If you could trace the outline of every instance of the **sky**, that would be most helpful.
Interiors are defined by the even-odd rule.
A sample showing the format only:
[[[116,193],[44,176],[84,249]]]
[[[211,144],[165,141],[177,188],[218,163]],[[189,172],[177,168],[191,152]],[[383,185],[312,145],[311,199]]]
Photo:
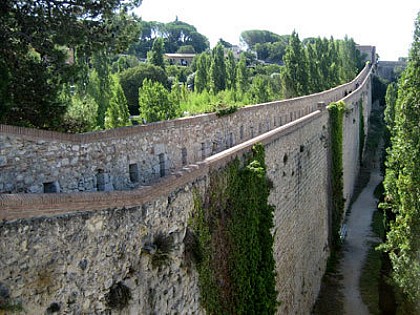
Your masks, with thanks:
[[[271,31],[280,35],[291,34],[294,30],[298,33],[301,40],[307,37],[323,37],[341,39],[346,35],[358,44],[375,46],[381,60],[386,61],[398,60],[399,57],[406,57],[413,41],[414,24],[417,14],[420,10],[420,0],[351,0],[347,1],[333,0],[260,0],[256,1],[242,0],[143,0],[143,4],[135,12],[145,21],[171,22],[177,18],[196,27],[197,31],[208,38],[212,48],[221,37],[232,44],[239,44],[240,33],[245,30],[259,29]]]

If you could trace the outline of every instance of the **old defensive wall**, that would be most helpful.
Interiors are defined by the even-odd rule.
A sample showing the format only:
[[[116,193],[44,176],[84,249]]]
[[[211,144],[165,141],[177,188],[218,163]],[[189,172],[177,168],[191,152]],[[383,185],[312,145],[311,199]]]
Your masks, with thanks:
[[[232,160],[249,152],[254,144],[261,143],[265,146],[268,178],[274,183],[268,200],[275,208],[274,252],[276,263],[278,299],[281,303],[277,314],[309,314],[317,296],[329,253],[331,214],[331,163],[329,114],[326,105],[342,99],[346,104],[343,132],[344,197],[348,206],[359,169],[361,129],[366,135],[371,104],[371,79],[374,68],[367,65],[354,81],[327,91],[294,99],[246,107],[228,115],[209,114],[140,126],[75,135],[0,125],[0,267],[0,298],[19,305],[29,314],[59,313],[68,314],[202,314],[197,272],[185,263],[184,250],[188,223],[194,207],[194,192],[204,196],[209,187],[209,174],[224,168]],[[146,247],[157,234],[172,235],[173,247],[168,265],[153,269]],[[123,310],[114,309],[106,301],[110,294],[122,294],[129,290],[131,298]]]

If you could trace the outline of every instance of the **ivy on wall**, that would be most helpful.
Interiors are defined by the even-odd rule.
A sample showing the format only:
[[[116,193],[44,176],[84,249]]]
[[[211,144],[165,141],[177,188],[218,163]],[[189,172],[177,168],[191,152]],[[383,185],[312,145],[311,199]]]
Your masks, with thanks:
[[[331,164],[332,182],[332,243],[333,249],[338,249],[340,245],[340,231],[341,223],[344,211],[344,207],[345,201],[343,197],[343,160],[342,156],[343,152],[343,117],[345,109],[345,103],[342,101],[332,103],[327,107],[330,114],[331,146],[332,166]]]
[[[359,160],[361,164],[362,162],[364,145],[365,141],[364,116],[363,100],[361,98],[359,101]]]
[[[278,304],[276,299],[277,295],[275,288],[275,261],[273,255],[273,236],[271,232],[273,225],[273,207],[268,202],[270,183],[266,176],[266,168],[264,160],[264,149],[261,145],[257,145],[243,167],[238,159],[232,162],[225,168],[211,174],[209,191],[203,200],[196,196],[195,201],[195,212],[191,222],[191,227],[196,240],[193,250],[200,281],[201,302],[208,314],[274,314]]]

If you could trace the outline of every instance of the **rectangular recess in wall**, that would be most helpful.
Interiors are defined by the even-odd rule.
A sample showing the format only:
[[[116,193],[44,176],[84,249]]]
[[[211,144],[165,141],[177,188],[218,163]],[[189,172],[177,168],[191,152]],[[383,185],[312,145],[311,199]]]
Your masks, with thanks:
[[[159,154],[159,158],[160,172],[160,177],[164,177],[165,175],[165,157],[164,153],[160,153],[162,154]]]
[[[132,183],[136,183],[139,182],[139,168],[137,163],[132,163],[134,164],[129,164],[129,176],[130,180]]]
[[[47,182],[43,183],[43,192],[46,193],[59,193],[60,191],[60,186],[58,182],[59,181],[54,181],[50,182]]]
[[[188,161],[187,150],[185,147],[181,149],[182,161],[182,165],[184,166],[188,164]]]

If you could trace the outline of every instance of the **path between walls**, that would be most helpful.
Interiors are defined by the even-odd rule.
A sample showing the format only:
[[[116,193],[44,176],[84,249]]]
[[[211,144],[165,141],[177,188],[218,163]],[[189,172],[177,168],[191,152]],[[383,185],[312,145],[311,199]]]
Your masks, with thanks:
[[[342,287],[344,298],[344,315],[369,315],[368,307],[362,302],[359,286],[359,280],[364,262],[369,246],[368,242],[374,238],[370,227],[372,219],[372,215],[376,208],[378,200],[374,196],[374,191],[378,184],[382,181],[382,177],[379,166],[379,160],[377,157],[372,165],[370,179],[368,183],[351,207],[351,211],[347,219],[347,236],[344,243],[342,260],[340,264],[340,273],[343,277],[342,283]]]

